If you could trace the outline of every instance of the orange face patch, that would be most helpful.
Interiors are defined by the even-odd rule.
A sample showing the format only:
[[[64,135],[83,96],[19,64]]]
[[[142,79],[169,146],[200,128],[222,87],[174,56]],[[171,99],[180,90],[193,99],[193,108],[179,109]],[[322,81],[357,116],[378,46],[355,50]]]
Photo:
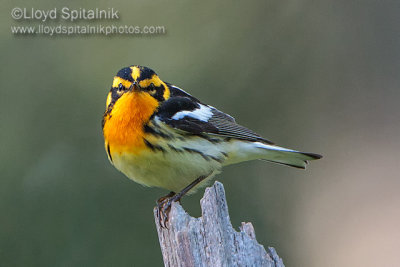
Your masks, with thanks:
[[[159,104],[153,97],[146,93],[142,92],[132,91],[121,96],[115,104],[110,114],[106,119],[103,130],[105,141],[110,146],[111,154],[116,153],[129,152],[137,154],[145,147],[143,139],[145,134],[142,127],[148,122],[151,116],[156,110]]]

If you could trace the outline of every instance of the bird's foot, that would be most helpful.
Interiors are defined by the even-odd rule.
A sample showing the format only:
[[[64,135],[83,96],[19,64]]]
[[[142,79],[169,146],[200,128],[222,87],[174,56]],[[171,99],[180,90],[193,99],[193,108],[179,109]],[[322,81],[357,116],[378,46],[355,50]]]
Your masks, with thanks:
[[[180,201],[180,200],[185,194],[202,181],[212,174],[212,172],[211,171],[208,175],[204,175],[200,176],[178,193],[171,192],[167,195],[163,197],[160,198],[157,202],[157,213],[159,220],[159,224],[160,224],[162,228],[167,228],[166,224],[168,221],[168,216],[172,203],[175,202]]]
[[[175,194],[174,192],[170,192],[169,194],[165,196],[158,199],[157,202],[157,214],[159,221],[160,226],[163,228],[167,228],[168,217],[172,203],[180,200],[180,198],[179,194]]]

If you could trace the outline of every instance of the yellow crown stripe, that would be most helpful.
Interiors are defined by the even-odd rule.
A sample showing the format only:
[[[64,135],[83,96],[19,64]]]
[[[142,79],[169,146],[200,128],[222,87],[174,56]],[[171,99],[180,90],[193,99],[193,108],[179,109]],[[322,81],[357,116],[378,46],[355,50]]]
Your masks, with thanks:
[[[132,71],[131,77],[132,75],[133,80],[137,80],[140,77],[141,71],[138,67],[135,66],[131,67],[130,67]]]

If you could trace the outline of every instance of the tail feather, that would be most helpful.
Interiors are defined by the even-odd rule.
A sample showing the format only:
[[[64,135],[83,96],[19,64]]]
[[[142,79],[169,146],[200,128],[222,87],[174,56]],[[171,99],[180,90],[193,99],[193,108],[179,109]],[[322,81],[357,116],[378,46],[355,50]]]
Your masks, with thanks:
[[[305,169],[309,161],[319,159],[323,157],[318,154],[312,153],[302,152],[281,147],[273,145],[269,145],[261,143],[259,143],[258,147],[263,149],[263,153],[262,159],[268,161],[289,166],[298,168]]]

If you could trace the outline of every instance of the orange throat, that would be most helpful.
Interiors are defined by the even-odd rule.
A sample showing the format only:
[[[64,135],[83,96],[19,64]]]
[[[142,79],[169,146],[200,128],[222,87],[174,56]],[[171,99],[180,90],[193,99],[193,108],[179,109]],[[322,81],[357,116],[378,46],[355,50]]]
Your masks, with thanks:
[[[126,93],[119,98],[114,105],[110,113],[104,118],[105,122],[103,130],[106,148],[109,147],[109,149],[112,154],[117,153],[128,152],[136,154],[140,152],[145,146],[144,140],[145,134],[143,128],[145,124],[147,124],[151,116],[156,110],[158,106],[158,101],[146,93],[133,91]]]

